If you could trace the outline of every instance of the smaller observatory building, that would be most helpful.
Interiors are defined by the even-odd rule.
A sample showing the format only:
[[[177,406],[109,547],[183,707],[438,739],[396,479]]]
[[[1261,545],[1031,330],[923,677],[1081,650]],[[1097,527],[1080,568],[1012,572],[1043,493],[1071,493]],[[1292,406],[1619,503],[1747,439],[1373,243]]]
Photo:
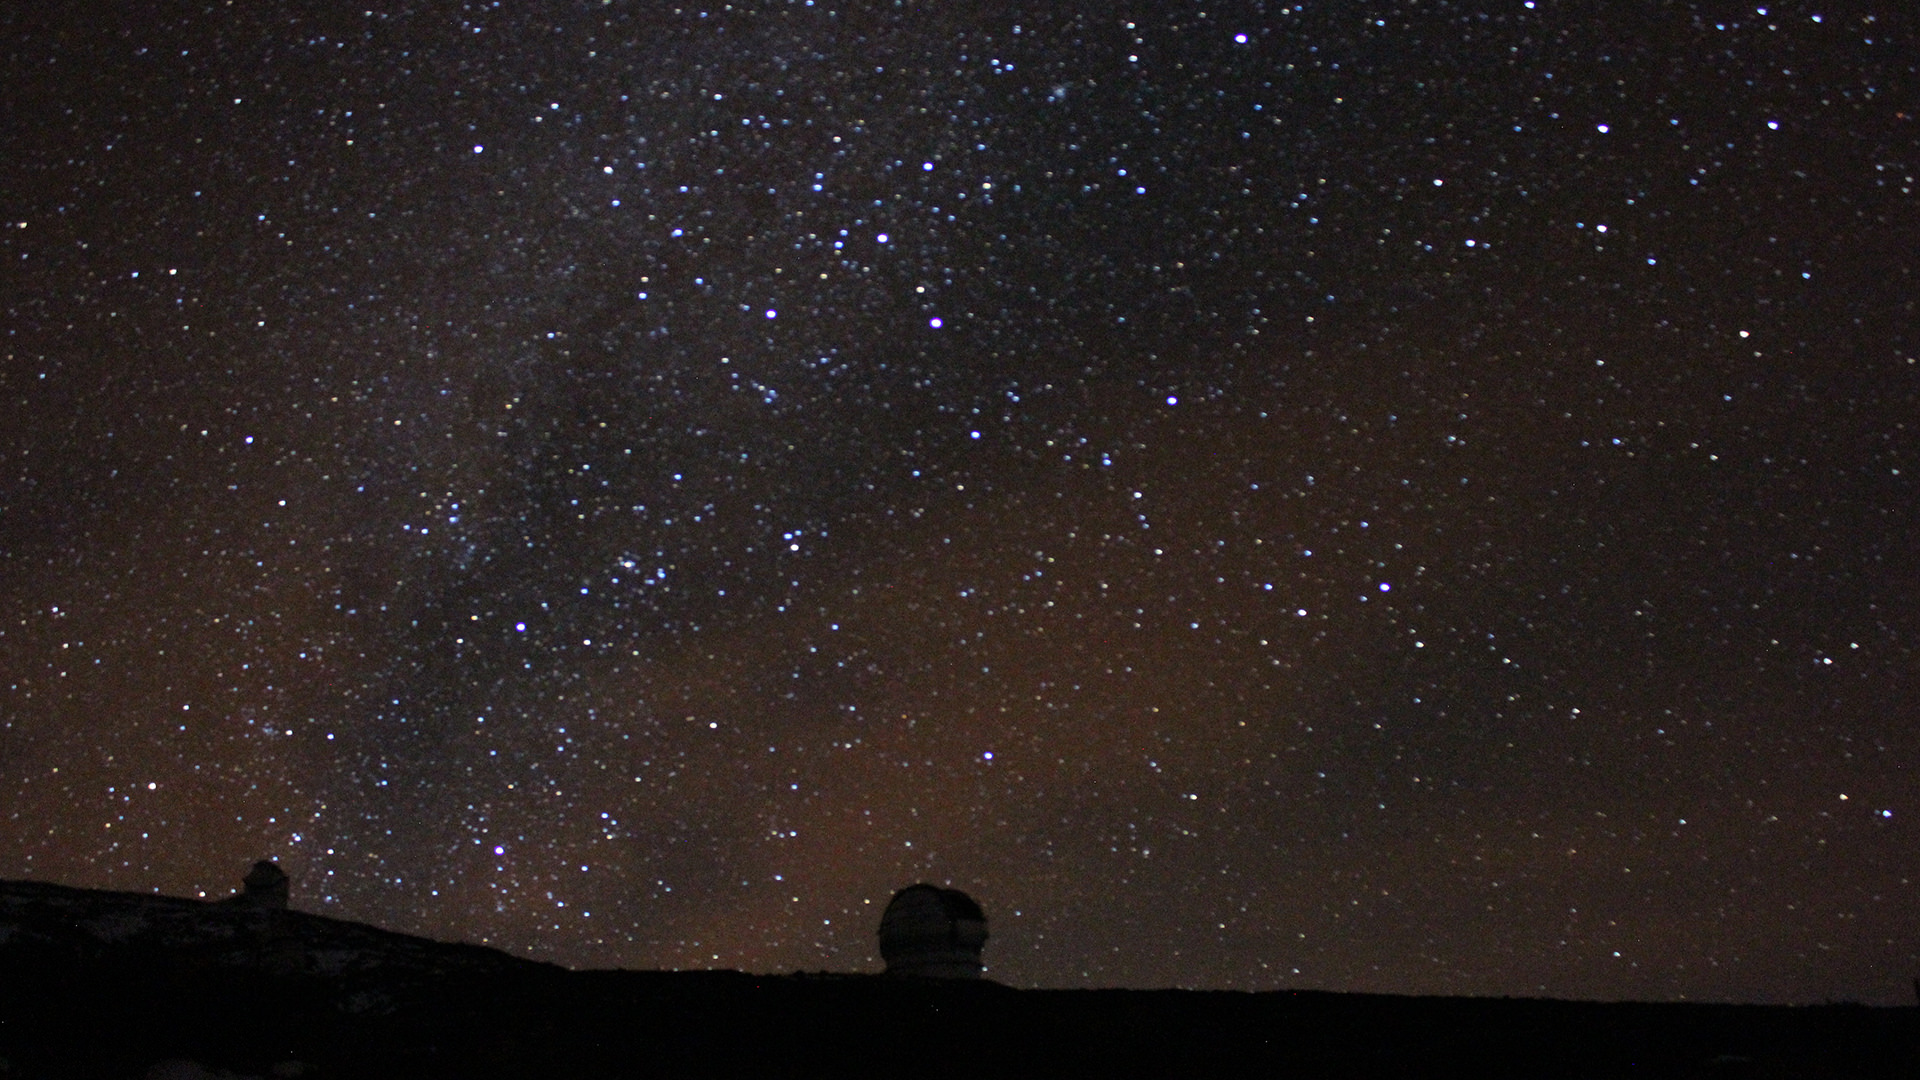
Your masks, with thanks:
[[[289,908],[290,892],[290,878],[274,861],[261,860],[254,863],[242,880],[243,892],[215,902],[221,906],[250,909],[283,910]]]
[[[884,911],[879,931],[880,949],[888,975],[922,978],[979,979],[982,970],[981,953],[988,937],[986,917],[980,905],[962,891],[921,883],[897,891]]]
[[[288,908],[290,897],[290,878],[274,861],[260,860],[255,863],[243,879],[243,892],[236,899],[249,906],[281,910]]]

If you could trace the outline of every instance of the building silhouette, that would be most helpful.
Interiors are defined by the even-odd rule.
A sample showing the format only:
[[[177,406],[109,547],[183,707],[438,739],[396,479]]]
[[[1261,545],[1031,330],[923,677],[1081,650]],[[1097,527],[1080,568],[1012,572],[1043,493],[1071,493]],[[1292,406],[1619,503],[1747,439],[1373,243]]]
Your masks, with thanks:
[[[922,978],[979,979],[982,970],[981,953],[988,937],[986,916],[979,905],[962,891],[921,883],[897,891],[884,911],[879,931],[880,948],[888,975]]]
[[[230,905],[261,909],[284,910],[288,908],[290,897],[290,881],[288,875],[273,861],[261,860],[256,862],[242,880],[243,891],[221,902]]]

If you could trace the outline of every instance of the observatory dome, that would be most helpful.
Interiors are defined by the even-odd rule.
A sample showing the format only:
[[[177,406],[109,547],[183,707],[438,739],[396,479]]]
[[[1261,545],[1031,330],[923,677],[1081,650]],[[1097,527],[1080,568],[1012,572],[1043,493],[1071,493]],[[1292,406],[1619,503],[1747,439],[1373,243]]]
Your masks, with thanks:
[[[243,892],[220,902],[225,904],[264,909],[287,909],[290,897],[290,881],[287,874],[272,860],[256,861],[242,880]]]
[[[897,891],[884,912],[879,932],[880,947],[887,974],[926,978],[978,979],[981,971],[981,954],[988,936],[986,918],[980,906],[962,891],[921,883]]]

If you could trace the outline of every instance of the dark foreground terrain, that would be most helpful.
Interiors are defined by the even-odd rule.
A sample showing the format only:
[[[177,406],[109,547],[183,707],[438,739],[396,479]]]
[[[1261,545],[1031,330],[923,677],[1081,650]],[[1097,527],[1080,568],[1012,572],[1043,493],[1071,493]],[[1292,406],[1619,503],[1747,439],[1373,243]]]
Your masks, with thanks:
[[[6,881],[0,884],[0,1077],[385,1077],[976,1076],[1575,1077],[1920,1077],[1920,1008],[1780,1007],[1392,997],[1299,992],[1031,991],[980,983],[924,983],[873,976],[567,971],[479,947],[443,944],[298,912]]]

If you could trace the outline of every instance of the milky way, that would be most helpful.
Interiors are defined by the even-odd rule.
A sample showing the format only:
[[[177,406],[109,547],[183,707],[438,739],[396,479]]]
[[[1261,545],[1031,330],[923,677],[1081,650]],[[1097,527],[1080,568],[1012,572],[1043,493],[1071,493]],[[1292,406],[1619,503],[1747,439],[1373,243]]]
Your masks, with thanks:
[[[917,879],[965,888],[990,915],[989,976],[1018,986],[1179,986],[1662,999],[1902,1002],[1920,969],[1916,673],[1920,519],[1916,41],[1904,5],[1724,7],[1672,3],[904,4],[422,3],[73,4],[0,13],[6,115],[0,148],[0,875],[127,890],[224,896],[260,856],[289,869],[297,907],[584,967],[876,970],[879,906]]]

